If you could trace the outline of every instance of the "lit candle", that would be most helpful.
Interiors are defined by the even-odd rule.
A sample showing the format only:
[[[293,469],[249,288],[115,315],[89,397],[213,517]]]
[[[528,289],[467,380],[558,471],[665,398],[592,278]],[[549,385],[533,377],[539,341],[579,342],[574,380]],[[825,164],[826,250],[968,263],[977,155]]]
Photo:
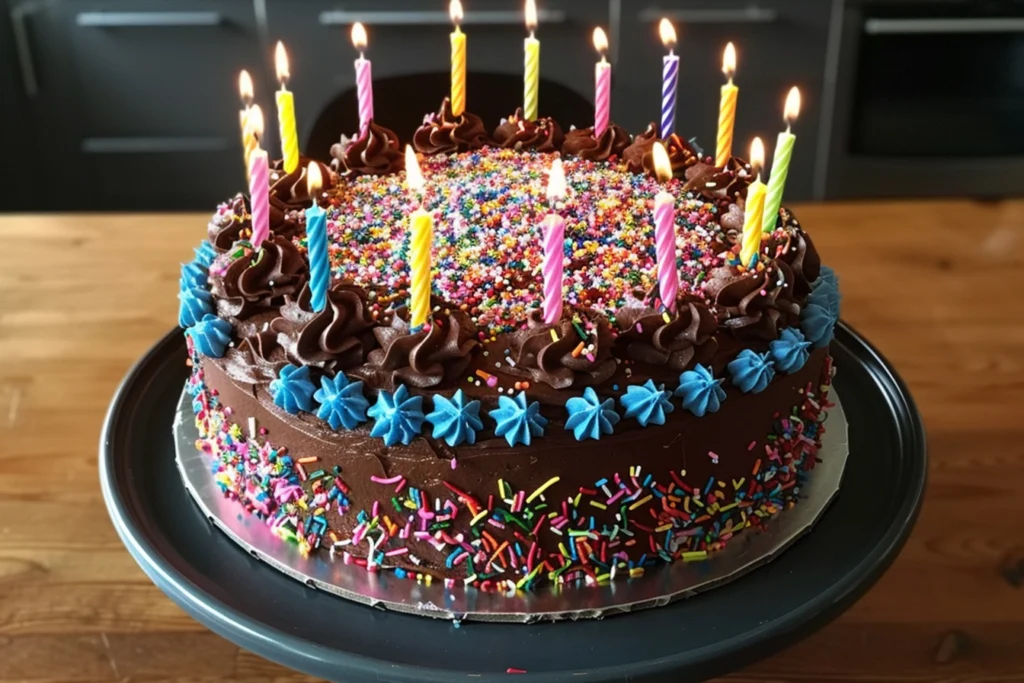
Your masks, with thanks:
[[[736,68],[736,54],[734,44],[729,42],[725,49],[723,57],[723,72],[729,81],[721,87],[721,94],[715,165],[720,168],[726,165],[731,156],[738,90],[733,83],[733,78]]]
[[[410,272],[410,325],[412,330],[417,330],[425,324],[428,318],[430,309],[430,295],[432,274],[431,251],[433,236],[433,223],[432,218],[421,205],[409,215],[410,244],[409,252]],[[407,188],[414,196],[422,193],[425,183],[415,154],[412,147],[407,145],[405,155],[406,182]]]
[[[659,30],[661,40],[670,53],[663,58],[663,70],[661,116],[660,137],[667,140],[675,131],[676,97],[677,99],[679,57],[673,53],[677,39],[676,32],[669,19],[663,18],[660,23]]]
[[[607,62],[606,55],[608,48],[608,40],[604,31],[599,27],[594,29],[593,38],[594,47],[602,57],[595,67],[595,118],[593,134],[595,138],[599,138],[608,127],[610,112],[610,98],[611,76],[610,64]]]
[[[524,41],[524,102],[523,106],[525,120],[534,121],[538,116],[539,64],[539,56],[540,46],[539,41],[535,37],[535,30],[538,24],[535,0],[527,0],[525,8],[525,23],[530,35]]]
[[[244,157],[246,172],[248,175],[249,163],[252,154],[258,147],[264,133],[264,118],[261,107],[257,104],[253,104],[246,113],[245,122],[246,129],[243,131]]]
[[[655,232],[659,287],[662,302],[669,312],[675,312],[679,285],[676,257],[676,239],[674,197],[666,191],[661,189],[654,198],[654,209]],[[656,142],[652,149],[653,161],[657,178],[661,182],[667,182],[673,177],[671,165],[667,151],[661,142]]]
[[[307,243],[310,273],[311,304],[315,312],[324,311],[327,301],[327,294],[330,284],[330,266],[325,212],[319,205],[317,200],[322,184],[322,178],[318,163],[312,162],[308,165],[306,175],[307,193],[312,199],[312,206],[305,211]]]
[[[290,77],[288,58],[283,44],[278,41],[275,51],[275,62],[277,77],[281,85],[281,89],[276,94],[284,170],[288,173],[293,173],[299,166],[299,154],[293,94],[287,90],[287,83]]]
[[[755,137],[752,143],[750,154],[751,171],[755,176],[755,181],[748,186],[744,210],[744,221],[740,259],[741,264],[750,270],[755,267],[761,243],[766,186],[761,182],[760,173],[764,162],[765,154],[763,144],[759,137]]]
[[[451,0],[449,11],[451,19],[455,25],[455,30],[450,34],[451,50],[451,91],[450,102],[453,116],[461,116],[465,109],[466,71],[466,36],[461,30],[460,25],[463,19],[463,9],[460,0]]]
[[[798,88],[794,86],[789,92],[785,102],[784,111],[784,120],[786,124],[786,130],[778,135],[776,147],[774,153],[764,210],[763,230],[767,232],[773,231],[777,224],[783,194],[796,137],[791,132],[791,126],[798,116],[801,102]]]
[[[254,98],[254,90],[251,77],[247,70],[242,70],[239,75],[239,92],[243,107],[239,112],[240,128],[242,139],[244,167],[248,170],[248,163],[251,152],[255,147],[255,142],[250,139],[248,119]]]
[[[563,199],[566,193],[566,182],[561,159],[556,157],[551,166],[547,189],[547,196],[551,210],[544,220],[542,226],[544,250],[543,270],[544,290],[543,311],[544,321],[549,324],[554,324],[561,318],[563,303],[562,296],[564,257],[564,241],[565,221],[557,212],[558,203]]]
[[[251,241],[254,248],[259,249],[269,234],[269,166],[267,152],[258,146],[250,155],[249,168],[250,211],[252,232]]]
[[[362,23],[357,22],[352,26],[351,35],[352,43],[359,52],[359,57],[355,61],[355,68],[357,89],[358,109],[360,124],[360,138],[366,137],[370,123],[374,119],[371,62],[365,58],[364,53],[368,43],[366,31]]]

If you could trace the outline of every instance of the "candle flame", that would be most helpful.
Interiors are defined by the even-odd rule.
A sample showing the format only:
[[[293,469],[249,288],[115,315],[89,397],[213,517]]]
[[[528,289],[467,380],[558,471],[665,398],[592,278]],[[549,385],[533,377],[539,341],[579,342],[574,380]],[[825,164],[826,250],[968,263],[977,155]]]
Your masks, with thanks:
[[[248,71],[243,69],[239,75],[239,90],[241,99],[245,107],[251,107],[254,99],[254,88],[251,76]]]
[[[254,104],[250,109],[247,115],[246,122],[246,126],[247,132],[255,136],[258,140],[262,138],[264,131],[264,117],[260,105]]]
[[[538,20],[536,4],[535,0],[526,0],[525,9],[525,21],[526,27],[531,33],[538,27]]]
[[[765,157],[765,152],[764,145],[760,137],[755,137],[751,143],[750,156],[750,162],[754,175],[759,176],[764,165]]]
[[[594,28],[593,37],[593,44],[598,53],[603,57],[606,53],[609,46],[606,34],[601,27]]]
[[[407,145],[405,152],[406,186],[410,191],[422,191],[425,185],[425,181],[416,155],[411,145]]]
[[[351,39],[355,48],[361,52],[366,49],[368,42],[367,32],[364,26],[361,22],[357,22],[352,25],[351,34]]]
[[[730,41],[726,46],[724,51],[722,71],[730,81],[733,77],[735,73],[737,59],[735,45]]]
[[[674,27],[670,21],[666,18],[662,18],[659,25],[659,32],[662,43],[667,48],[671,49],[677,44],[677,35]]]
[[[306,176],[307,193],[312,197],[315,203],[317,194],[322,187],[323,183],[322,173],[317,162],[310,162],[307,167]]]
[[[653,162],[657,179],[661,182],[668,182],[673,176],[670,159],[667,151],[663,143],[659,141],[653,144],[652,151]]]
[[[566,191],[566,181],[562,162],[560,158],[555,158],[550,169],[546,196],[551,201],[557,201],[565,197]]]
[[[275,48],[275,65],[277,77],[282,86],[286,84],[290,77],[289,61],[286,51],[282,42],[278,41]]]
[[[801,96],[798,88],[794,85],[790,90],[787,96],[784,107],[784,121],[790,126],[798,117],[801,105]]]
[[[463,20],[463,8],[460,0],[451,0],[449,8],[449,13],[452,21],[458,28]]]

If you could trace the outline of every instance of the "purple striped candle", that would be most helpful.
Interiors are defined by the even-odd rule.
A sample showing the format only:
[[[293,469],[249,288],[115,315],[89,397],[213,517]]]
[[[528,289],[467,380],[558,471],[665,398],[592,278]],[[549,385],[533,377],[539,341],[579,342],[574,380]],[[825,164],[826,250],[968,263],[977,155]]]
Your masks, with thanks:
[[[659,28],[659,32],[663,43],[670,53],[663,58],[663,72],[661,110],[659,136],[665,140],[675,132],[675,121],[678,80],[679,57],[674,54],[674,47],[676,43],[676,32],[671,23],[666,19],[662,19]]]

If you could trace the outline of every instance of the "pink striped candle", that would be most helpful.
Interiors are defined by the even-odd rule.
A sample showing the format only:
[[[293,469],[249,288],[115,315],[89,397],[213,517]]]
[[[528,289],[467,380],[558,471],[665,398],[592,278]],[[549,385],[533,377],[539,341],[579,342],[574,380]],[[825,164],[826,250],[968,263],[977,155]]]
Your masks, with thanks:
[[[545,323],[554,324],[561,318],[563,303],[562,294],[564,259],[564,240],[565,220],[556,213],[557,202],[565,196],[566,184],[561,160],[556,157],[551,168],[547,190],[547,196],[552,209],[543,221],[543,235],[544,253],[543,268],[544,290],[543,314]]]
[[[669,312],[675,312],[679,286],[676,258],[676,238],[674,200],[672,195],[662,189],[654,198],[654,211],[656,250],[660,296],[664,305]],[[671,164],[666,150],[662,142],[656,142],[652,149],[653,160],[658,181],[666,182],[672,178]]]
[[[356,83],[357,87],[358,110],[360,122],[360,138],[364,138],[368,131],[370,123],[374,119],[372,80],[372,63],[363,56],[368,42],[365,27],[357,21],[352,28],[352,43],[360,53],[359,57],[355,62]]]
[[[608,127],[610,115],[610,102],[611,72],[610,65],[606,59],[606,53],[608,49],[608,42],[604,31],[599,27],[594,30],[593,39],[595,48],[601,56],[600,60],[595,66],[595,116],[593,133],[595,138],[599,138]]]
[[[251,241],[254,248],[259,249],[262,243],[269,235],[269,169],[267,152],[261,148],[257,148],[251,153],[249,163],[249,186],[250,192],[252,235]]]

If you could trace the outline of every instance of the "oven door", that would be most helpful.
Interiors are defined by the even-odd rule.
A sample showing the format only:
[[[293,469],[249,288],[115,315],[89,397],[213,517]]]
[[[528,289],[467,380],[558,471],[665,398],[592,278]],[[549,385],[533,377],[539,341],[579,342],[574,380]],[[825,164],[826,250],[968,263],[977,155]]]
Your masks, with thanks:
[[[891,2],[865,1],[849,3],[844,11],[840,46],[833,65],[834,104],[830,132],[820,148],[819,168],[827,168],[815,190],[818,197],[915,196],[962,196],[995,197],[1024,194],[1024,2],[954,2],[935,0],[928,2]]]

